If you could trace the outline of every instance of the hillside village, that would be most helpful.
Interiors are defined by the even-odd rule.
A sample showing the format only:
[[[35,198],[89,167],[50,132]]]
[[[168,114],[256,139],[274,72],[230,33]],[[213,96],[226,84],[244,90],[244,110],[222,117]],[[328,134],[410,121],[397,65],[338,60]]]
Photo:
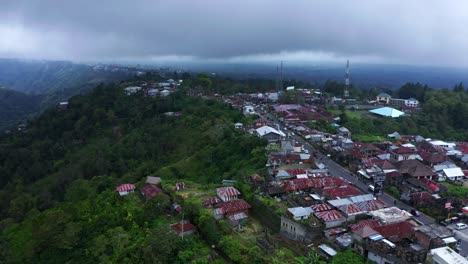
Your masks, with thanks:
[[[236,129],[264,139],[268,157],[264,170],[256,174],[246,175],[245,180],[255,192],[255,201],[268,207],[268,215],[260,218],[255,212],[259,205],[253,206],[241,198],[243,194],[235,186],[239,183],[226,179],[221,186],[212,190],[213,196],[203,195],[203,207],[210,210],[213,218],[218,221],[223,219],[238,232],[243,232],[252,222],[250,216],[252,212],[260,223],[274,230],[279,230],[280,237],[319,253],[324,259],[331,260],[338,252],[349,249],[376,263],[421,263],[428,260],[438,263],[468,263],[462,256],[468,255],[468,244],[465,221],[468,210],[466,191],[462,195],[455,193],[465,187],[465,180],[468,175],[468,142],[447,142],[442,139],[425,138],[419,135],[400,135],[396,130],[380,142],[364,143],[354,140],[351,131],[339,125],[339,118],[325,109],[316,106],[316,102],[326,101],[332,104],[344,104],[340,98],[324,98],[319,91],[301,91],[305,100],[304,105],[278,103],[281,94],[271,91],[264,94],[238,94],[234,96],[202,95],[207,98],[221,100],[242,112],[249,122],[232,124]],[[379,94],[375,101],[369,101],[370,106],[376,103],[400,106],[400,110],[407,112],[417,111],[419,105],[416,99],[388,99],[385,94]],[[197,228],[186,219],[171,225],[178,234],[192,234]],[[311,128],[307,125],[322,119],[335,128],[335,134]],[[163,193],[154,182],[141,188],[142,195],[149,198]],[[150,96],[165,96],[162,92],[150,94],[155,88],[128,87],[123,90],[129,95],[144,89],[144,94]],[[371,109],[368,113],[396,118],[392,112],[405,113],[386,107]],[[131,183],[116,188],[122,196],[136,189]],[[183,187],[175,186],[174,191],[184,190],[185,184],[181,183]],[[177,91],[177,84],[170,89],[162,91]]]

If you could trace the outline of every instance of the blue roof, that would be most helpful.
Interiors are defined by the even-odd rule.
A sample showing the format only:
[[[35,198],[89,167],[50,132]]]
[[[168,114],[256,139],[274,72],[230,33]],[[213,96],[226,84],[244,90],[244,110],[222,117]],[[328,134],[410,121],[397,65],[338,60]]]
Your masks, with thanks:
[[[394,117],[392,118],[398,117],[402,115],[404,115],[404,113],[396,109],[389,107],[381,107],[383,108],[372,109],[374,110],[369,110],[370,113],[373,113],[381,116],[390,117]]]

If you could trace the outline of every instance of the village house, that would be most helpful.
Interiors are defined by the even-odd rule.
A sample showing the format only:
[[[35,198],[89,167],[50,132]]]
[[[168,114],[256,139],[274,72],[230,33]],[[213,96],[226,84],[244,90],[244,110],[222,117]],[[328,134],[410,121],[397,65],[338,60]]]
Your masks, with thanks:
[[[307,231],[305,227],[299,223],[292,220],[283,216],[282,215],[281,220],[280,234],[285,237],[292,240],[302,241],[306,236],[307,235]]]
[[[185,183],[183,182],[178,182],[177,184],[176,182],[175,189],[176,191],[180,191],[185,189]]]
[[[442,247],[448,245],[453,245],[458,241],[453,237],[453,233],[447,228],[443,226],[432,224],[434,225],[423,225],[412,228],[415,230],[415,238],[421,246],[428,250],[435,248]]]
[[[57,107],[58,109],[63,111],[68,110],[69,104],[69,102],[67,101],[63,102],[60,102]]]
[[[160,94],[160,91],[158,89],[152,88],[153,89],[149,89],[147,92],[147,95],[151,97],[152,97],[156,96]]]
[[[446,180],[452,181],[463,180],[465,177],[464,172],[458,167],[453,167],[455,168],[451,168],[443,169],[441,175],[440,173],[439,179],[448,179]]]
[[[215,219],[219,220],[225,218],[229,219],[229,224],[233,225],[233,226],[246,223],[248,216],[248,211],[251,207],[247,202],[241,199],[233,200],[221,203],[214,209],[214,213]]]
[[[379,219],[382,223],[389,224],[397,223],[399,222],[403,222],[407,220],[411,217],[411,216],[412,215],[405,211],[393,206],[394,207],[385,208],[377,210],[371,211],[370,213],[375,219]],[[376,229],[376,231],[380,231],[378,230]]]
[[[130,86],[125,88],[124,87],[124,92],[127,96],[128,95],[134,94],[142,90],[142,87],[136,86]]]
[[[351,138],[351,132],[345,127],[339,127],[337,130],[337,134],[340,136],[347,138]]]
[[[214,196],[209,198],[204,201],[204,206],[208,208],[211,208],[221,203],[222,202],[218,197]]]
[[[156,185],[148,184],[140,189],[142,195],[148,198],[152,198],[159,195],[163,193],[163,191],[158,187]]]
[[[389,104],[390,102],[391,96],[389,94],[385,93],[381,93],[376,96],[376,100],[378,103],[382,103]]]
[[[306,219],[310,218],[309,217],[313,212],[312,208],[308,207],[307,208],[301,207],[295,207],[291,208],[288,208],[288,212],[291,217],[295,220],[298,221]]]
[[[255,123],[255,128],[259,128],[263,126],[267,126],[268,124],[268,120],[267,120],[264,118],[260,118],[256,120]]]
[[[418,179],[426,178],[429,179],[434,180],[437,175],[431,168],[426,165],[425,165],[418,160],[402,160],[404,161],[395,162],[394,164],[401,174],[405,176],[412,177]]]
[[[420,156],[417,153],[417,152],[416,148],[405,147],[401,146],[403,147],[394,148],[390,148],[390,157],[392,161],[396,161],[411,160],[416,159]]]
[[[230,187],[225,187],[217,188],[216,191],[218,197],[224,202],[225,202],[238,199],[238,197],[240,194],[240,193],[235,187],[229,186]]]
[[[148,184],[157,185],[161,182],[161,178],[160,177],[148,176],[147,175],[146,183]]]
[[[116,191],[118,192],[120,196],[124,196],[129,194],[130,193],[134,192],[135,188],[136,189],[135,185],[131,184],[123,184],[117,187],[116,186]]]
[[[337,210],[338,210],[345,216],[347,221],[351,221],[355,220],[356,216],[359,215],[366,213],[360,208],[353,203],[349,203],[351,204],[346,204],[338,206],[337,205]]]
[[[277,141],[281,139],[286,137],[286,135],[281,131],[268,126],[263,126],[261,127],[256,129],[256,132],[259,137],[265,138],[270,141]]]
[[[314,213],[315,217],[319,219],[325,226],[327,228],[331,228],[341,226],[346,220],[345,216],[344,216],[339,212],[336,210],[328,210],[330,211],[326,211],[318,212]]]
[[[196,231],[196,227],[188,221],[186,220],[175,223],[170,225],[170,227],[181,237],[194,234]]]
[[[462,256],[449,247],[439,247],[441,248],[437,248],[430,250],[430,254],[428,254],[428,259],[427,263],[434,264],[451,264],[455,263],[460,264],[468,264],[468,260],[467,260]]]

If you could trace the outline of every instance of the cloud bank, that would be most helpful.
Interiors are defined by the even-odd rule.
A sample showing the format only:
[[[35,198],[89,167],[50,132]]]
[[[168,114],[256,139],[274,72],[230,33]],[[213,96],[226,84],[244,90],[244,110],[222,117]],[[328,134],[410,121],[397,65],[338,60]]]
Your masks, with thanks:
[[[13,57],[43,59],[63,59],[81,61],[131,60],[148,62],[162,60],[174,61],[265,62],[284,60],[303,62],[340,61],[349,58],[364,62],[422,64],[435,65],[468,66],[468,15],[468,1],[445,1],[425,0],[405,1],[401,0],[311,1],[274,1],[258,0],[254,1],[200,0],[187,1],[177,0],[96,1],[86,0],[74,1],[52,0],[3,0],[0,10],[0,57]]]

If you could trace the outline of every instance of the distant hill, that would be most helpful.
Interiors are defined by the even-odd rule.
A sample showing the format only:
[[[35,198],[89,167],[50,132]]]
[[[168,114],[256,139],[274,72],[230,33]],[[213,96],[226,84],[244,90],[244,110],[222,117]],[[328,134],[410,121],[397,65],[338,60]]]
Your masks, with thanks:
[[[90,85],[94,86],[98,83],[102,82],[123,80],[134,73],[127,71],[115,71],[96,70],[91,65],[78,64],[62,61],[31,61],[12,59],[0,59],[0,86],[8,87],[14,90],[32,94],[48,94],[52,92],[59,91],[66,89],[74,88],[78,90],[81,86]]]
[[[0,86],[9,88],[0,90],[0,129],[4,129],[13,124],[21,121],[47,108],[78,94],[87,92],[100,83],[117,82],[127,79],[135,75],[135,69],[115,66],[111,67],[95,67],[87,65],[61,61],[40,61],[36,60],[30,61],[14,59],[0,59]]]
[[[350,61],[351,73],[351,83],[359,88],[369,89],[376,87],[382,87],[394,90],[409,82],[426,84],[430,87],[437,88],[452,88],[457,84],[461,82],[468,83],[468,69],[458,68],[421,66],[397,65],[363,64],[354,64]],[[277,79],[277,65],[267,64],[232,64],[190,64],[184,66],[186,70],[212,72],[238,79]],[[294,64],[289,64],[285,61],[284,66],[284,80],[292,79],[321,84],[328,80],[332,80],[344,82],[345,72],[345,62],[342,64],[306,64],[302,65]]]
[[[19,92],[3,88],[0,88],[0,129],[6,128],[11,125],[20,120],[24,119],[33,114],[38,112],[40,108],[40,104],[43,97],[38,95],[29,95]]]

